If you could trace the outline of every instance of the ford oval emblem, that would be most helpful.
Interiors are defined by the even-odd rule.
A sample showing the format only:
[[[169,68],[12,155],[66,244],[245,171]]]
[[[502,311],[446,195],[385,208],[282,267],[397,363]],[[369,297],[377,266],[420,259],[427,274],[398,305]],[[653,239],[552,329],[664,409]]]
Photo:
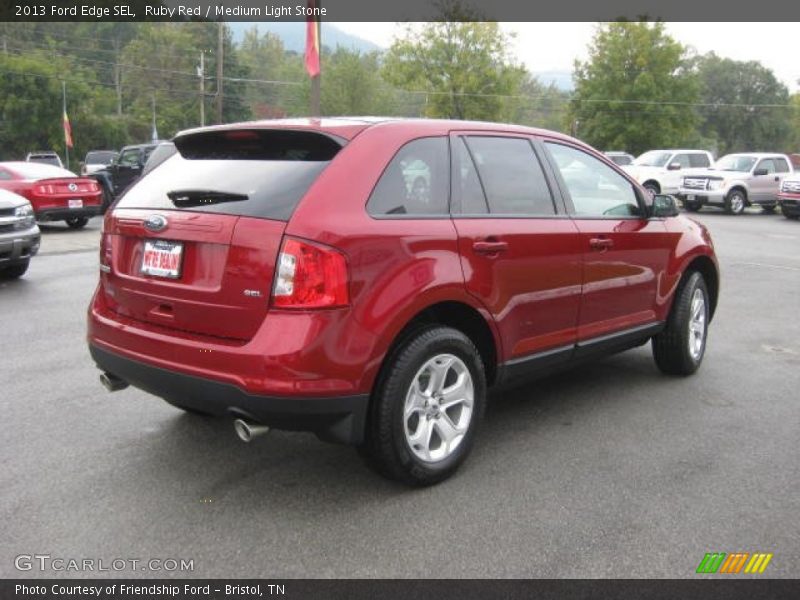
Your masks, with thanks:
[[[78,185],[74,183],[70,183],[68,186],[68,189],[73,192],[74,192],[78,190]]]
[[[155,232],[161,231],[167,227],[168,222],[165,216],[156,214],[155,215],[151,215],[145,219],[144,223],[144,227],[149,230]]]

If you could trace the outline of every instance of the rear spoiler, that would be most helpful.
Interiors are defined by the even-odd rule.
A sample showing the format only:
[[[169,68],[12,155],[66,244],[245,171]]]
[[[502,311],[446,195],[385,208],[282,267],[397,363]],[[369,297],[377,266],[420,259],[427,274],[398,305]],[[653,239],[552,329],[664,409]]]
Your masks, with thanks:
[[[178,135],[174,140],[175,146],[182,157],[191,160],[265,160],[288,161],[330,161],[345,146],[345,140],[322,132],[310,130],[250,128],[232,129],[220,129],[193,131]]]

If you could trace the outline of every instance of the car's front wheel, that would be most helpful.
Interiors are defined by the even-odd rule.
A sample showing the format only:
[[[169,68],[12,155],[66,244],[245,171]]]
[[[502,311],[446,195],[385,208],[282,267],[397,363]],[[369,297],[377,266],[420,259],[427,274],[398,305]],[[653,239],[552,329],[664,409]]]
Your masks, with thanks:
[[[732,190],[727,196],[725,200],[725,208],[728,213],[735,215],[743,213],[746,206],[746,198],[743,192],[737,189],[738,190]]]
[[[84,228],[88,223],[89,218],[83,217],[71,217],[65,220],[69,228],[76,230]]]
[[[388,358],[390,362],[378,382],[374,391],[365,444],[359,449],[370,465],[383,475],[411,485],[423,486],[437,483],[452,475],[468,455],[485,408],[486,382],[483,363],[479,353],[470,339],[459,331],[448,327],[430,326],[415,333]]]
[[[710,314],[709,294],[703,277],[699,272],[693,271],[686,274],[676,295],[665,329],[653,338],[652,345],[655,362],[662,372],[672,375],[690,375],[698,369],[704,357]]]

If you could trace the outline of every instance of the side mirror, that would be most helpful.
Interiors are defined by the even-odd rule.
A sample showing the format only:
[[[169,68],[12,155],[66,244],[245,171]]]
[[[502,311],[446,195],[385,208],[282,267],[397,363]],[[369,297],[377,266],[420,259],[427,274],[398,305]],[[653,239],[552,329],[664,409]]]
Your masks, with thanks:
[[[754,170],[754,176],[764,176],[768,174],[768,170],[765,168],[759,168]]]
[[[678,216],[679,214],[679,210],[674,197],[670,195],[657,194],[653,196],[650,212],[651,216],[657,218],[664,218]]]
[[[678,170],[682,169],[681,168],[681,164],[678,162],[673,162],[668,165],[667,169],[671,171]]]

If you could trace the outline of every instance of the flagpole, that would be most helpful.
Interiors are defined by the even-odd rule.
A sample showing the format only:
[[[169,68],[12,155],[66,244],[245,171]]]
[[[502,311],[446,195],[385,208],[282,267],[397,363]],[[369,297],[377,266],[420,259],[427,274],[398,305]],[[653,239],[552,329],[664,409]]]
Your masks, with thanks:
[[[66,131],[64,128],[64,124],[62,122],[62,128],[64,130],[65,153],[66,165],[67,170],[69,170],[70,161],[69,160],[69,149]],[[62,80],[62,96],[63,102],[62,121],[63,119],[63,115],[66,115],[66,82]]]
[[[310,103],[310,107],[311,117],[321,117],[321,68],[320,72],[315,76],[311,78]],[[321,16],[320,20],[316,21],[317,35],[318,59],[321,65],[322,46],[321,39]],[[320,7],[321,2],[318,0],[309,4],[316,8]]]

